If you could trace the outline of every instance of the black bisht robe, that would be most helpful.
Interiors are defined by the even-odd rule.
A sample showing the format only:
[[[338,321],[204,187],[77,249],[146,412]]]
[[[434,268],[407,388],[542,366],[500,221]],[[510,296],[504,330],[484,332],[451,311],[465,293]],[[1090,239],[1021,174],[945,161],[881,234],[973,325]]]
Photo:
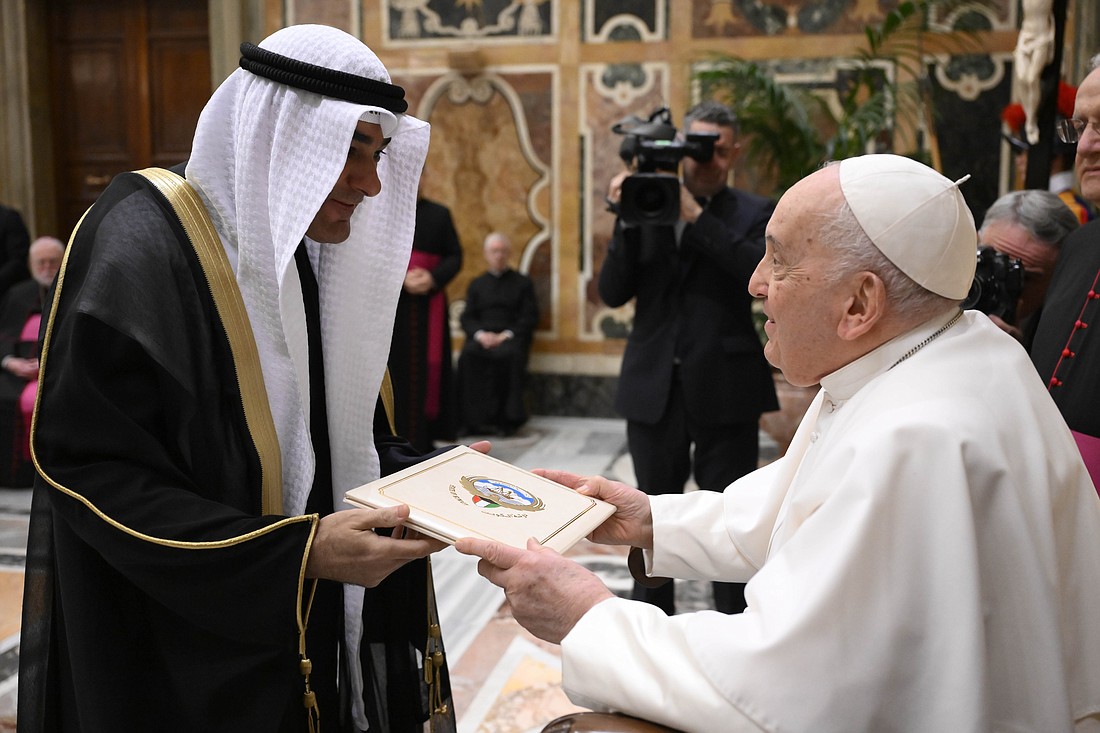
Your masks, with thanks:
[[[246,421],[229,343],[197,258],[169,204],[140,175],[119,175],[82,221],[57,282],[54,319],[42,318],[46,343],[33,446],[41,473],[34,488],[20,652],[19,731],[307,731],[296,619],[313,582],[303,578],[305,558],[319,515],[262,516],[259,455]],[[427,636],[426,561],[418,561],[395,573],[365,597],[364,673],[371,731],[421,731],[428,697],[416,656]],[[349,731],[347,691],[335,688],[343,623],[340,585],[321,580],[306,636],[306,653],[314,663],[311,685],[318,695],[323,731]],[[384,475],[419,459],[406,441],[388,435],[376,415],[377,442]],[[310,508],[325,501],[316,487]]]

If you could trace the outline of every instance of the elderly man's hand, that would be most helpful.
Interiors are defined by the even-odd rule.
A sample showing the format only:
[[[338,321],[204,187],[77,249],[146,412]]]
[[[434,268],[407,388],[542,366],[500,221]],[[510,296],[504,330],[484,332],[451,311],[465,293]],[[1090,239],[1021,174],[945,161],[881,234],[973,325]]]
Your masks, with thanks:
[[[600,499],[614,505],[617,511],[590,534],[588,539],[601,544],[616,545],[627,545],[652,550],[653,542],[652,516],[649,498],[644,492],[620,482],[612,481],[601,476],[584,477],[565,471],[546,469],[534,469],[533,473],[556,482],[587,496]]]
[[[533,538],[528,540],[527,549],[523,550],[500,543],[472,538],[460,538],[454,547],[460,552],[481,557],[478,567],[479,573],[495,585],[503,588],[515,619],[525,628],[540,639],[559,644],[585,613],[598,603],[614,596],[594,574],[551,549],[543,547]]]
[[[375,587],[390,574],[409,561],[426,556],[445,547],[443,542],[406,531],[403,525],[409,514],[409,507],[402,505],[383,509],[353,509],[338,511],[321,518],[307,559],[306,576],[312,578],[322,578],[369,587]],[[374,528],[394,527],[392,536],[376,534]]]

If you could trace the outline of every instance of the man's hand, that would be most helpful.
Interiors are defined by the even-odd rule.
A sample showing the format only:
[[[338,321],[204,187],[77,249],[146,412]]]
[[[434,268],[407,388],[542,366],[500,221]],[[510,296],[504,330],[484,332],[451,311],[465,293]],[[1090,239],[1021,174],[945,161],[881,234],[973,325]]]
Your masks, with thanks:
[[[620,482],[612,481],[600,476],[584,477],[564,471],[547,469],[534,469],[533,473],[575,490],[579,493],[611,503],[617,511],[587,537],[594,542],[611,545],[628,545],[645,549],[652,549],[653,543],[652,515],[648,496],[639,490]]]
[[[3,368],[21,379],[30,380],[37,379],[39,366],[38,360],[34,358],[24,358],[13,356],[9,356],[3,359]]]
[[[680,185],[680,218],[690,224],[694,224],[704,210],[688,190],[686,186]]]
[[[616,205],[620,203],[621,199],[621,192],[622,184],[626,177],[630,176],[632,171],[626,170],[617,174],[610,180],[606,200],[609,204]]]
[[[391,573],[409,561],[423,557],[444,547],[446,543],[412,533],[407,538],[402,523],[408,518],[409,507],[403,505],[384,509],[353,509],[337,511],[320,519],[307,561],[306,576],[312,578],[322,578],[369,587],[375,587]],[[394,527],[393,536],[388,537],[374,533],[373,528]]]
[[[435,284],[430,272],[427,269],[415,267],[407,271],[403,284],[404,290],[412,295],[424,295],[429,293],[433,289]]]
[[[481,330],[475,334],[475,339],[484,349],[489,350],[495,349],[509,338],[506,332],[492,332]]]
[[[598,603],[614,596],[594,574],[551,549],[543,547],[533,538],[528,540],[526,551],[500,543],[472,538],[460,538],[454,547],[460,552],[481,557],[478,567],[479,574],[504,590],[514,617],[522,626],[540,639],[559,644],[585,613]]]

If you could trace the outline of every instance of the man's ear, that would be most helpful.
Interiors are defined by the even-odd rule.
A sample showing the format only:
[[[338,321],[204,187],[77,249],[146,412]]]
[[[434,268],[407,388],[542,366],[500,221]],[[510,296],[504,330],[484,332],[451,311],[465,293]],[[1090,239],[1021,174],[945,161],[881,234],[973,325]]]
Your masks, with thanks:
[[[739,141],[735,141],[732,146],[730,161],[731,168],[737,163],[740,158],[743,151],[742,145]]]
[[[885,286],[881,278],[872,272],[864,271],[852,275],[851,290],[837,330],[838,335],[842,340],[853,341],[865,335],[885,318],[887,301]]]

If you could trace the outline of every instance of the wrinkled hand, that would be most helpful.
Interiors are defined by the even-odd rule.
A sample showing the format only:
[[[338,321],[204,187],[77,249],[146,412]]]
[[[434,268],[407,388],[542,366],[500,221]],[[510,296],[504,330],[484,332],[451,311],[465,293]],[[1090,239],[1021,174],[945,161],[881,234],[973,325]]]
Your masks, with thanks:
[[[320,519],[307,561],[306,576],[312,578],[322,578],[369,587],[375,587],[390,574],[408,562],[444,548],[446,543],[411,532],[406,532],[402,524],[409,514],[409,507],[402,505],[383,509],[353,509],[337,511]],[[373,530],[382,527],[394,527],[393,536],[377,535]]]
[[[539,638],[554,643],[560,643],[585,613],[598,603],[614,596],[594,574],[551,549],[543,547],[533,538],[528,540],[526,551],[496,542],[471,538],[460,538],[454,547],[460,552],[481,557],[478,567],[479,574],[504,590],[514,617],[522,626]]]
[[[653,542],[652,516],[649,498],[644,492],[620,482],[612,481],[601,476],[583,477],[569,472],[549,469],[534,469],[533,473],[575,490],[579,493],[611,503],[616,507],[615,513],[589,535],[588,539],[601,544],[616,545],[627,545],[652,550]]]

